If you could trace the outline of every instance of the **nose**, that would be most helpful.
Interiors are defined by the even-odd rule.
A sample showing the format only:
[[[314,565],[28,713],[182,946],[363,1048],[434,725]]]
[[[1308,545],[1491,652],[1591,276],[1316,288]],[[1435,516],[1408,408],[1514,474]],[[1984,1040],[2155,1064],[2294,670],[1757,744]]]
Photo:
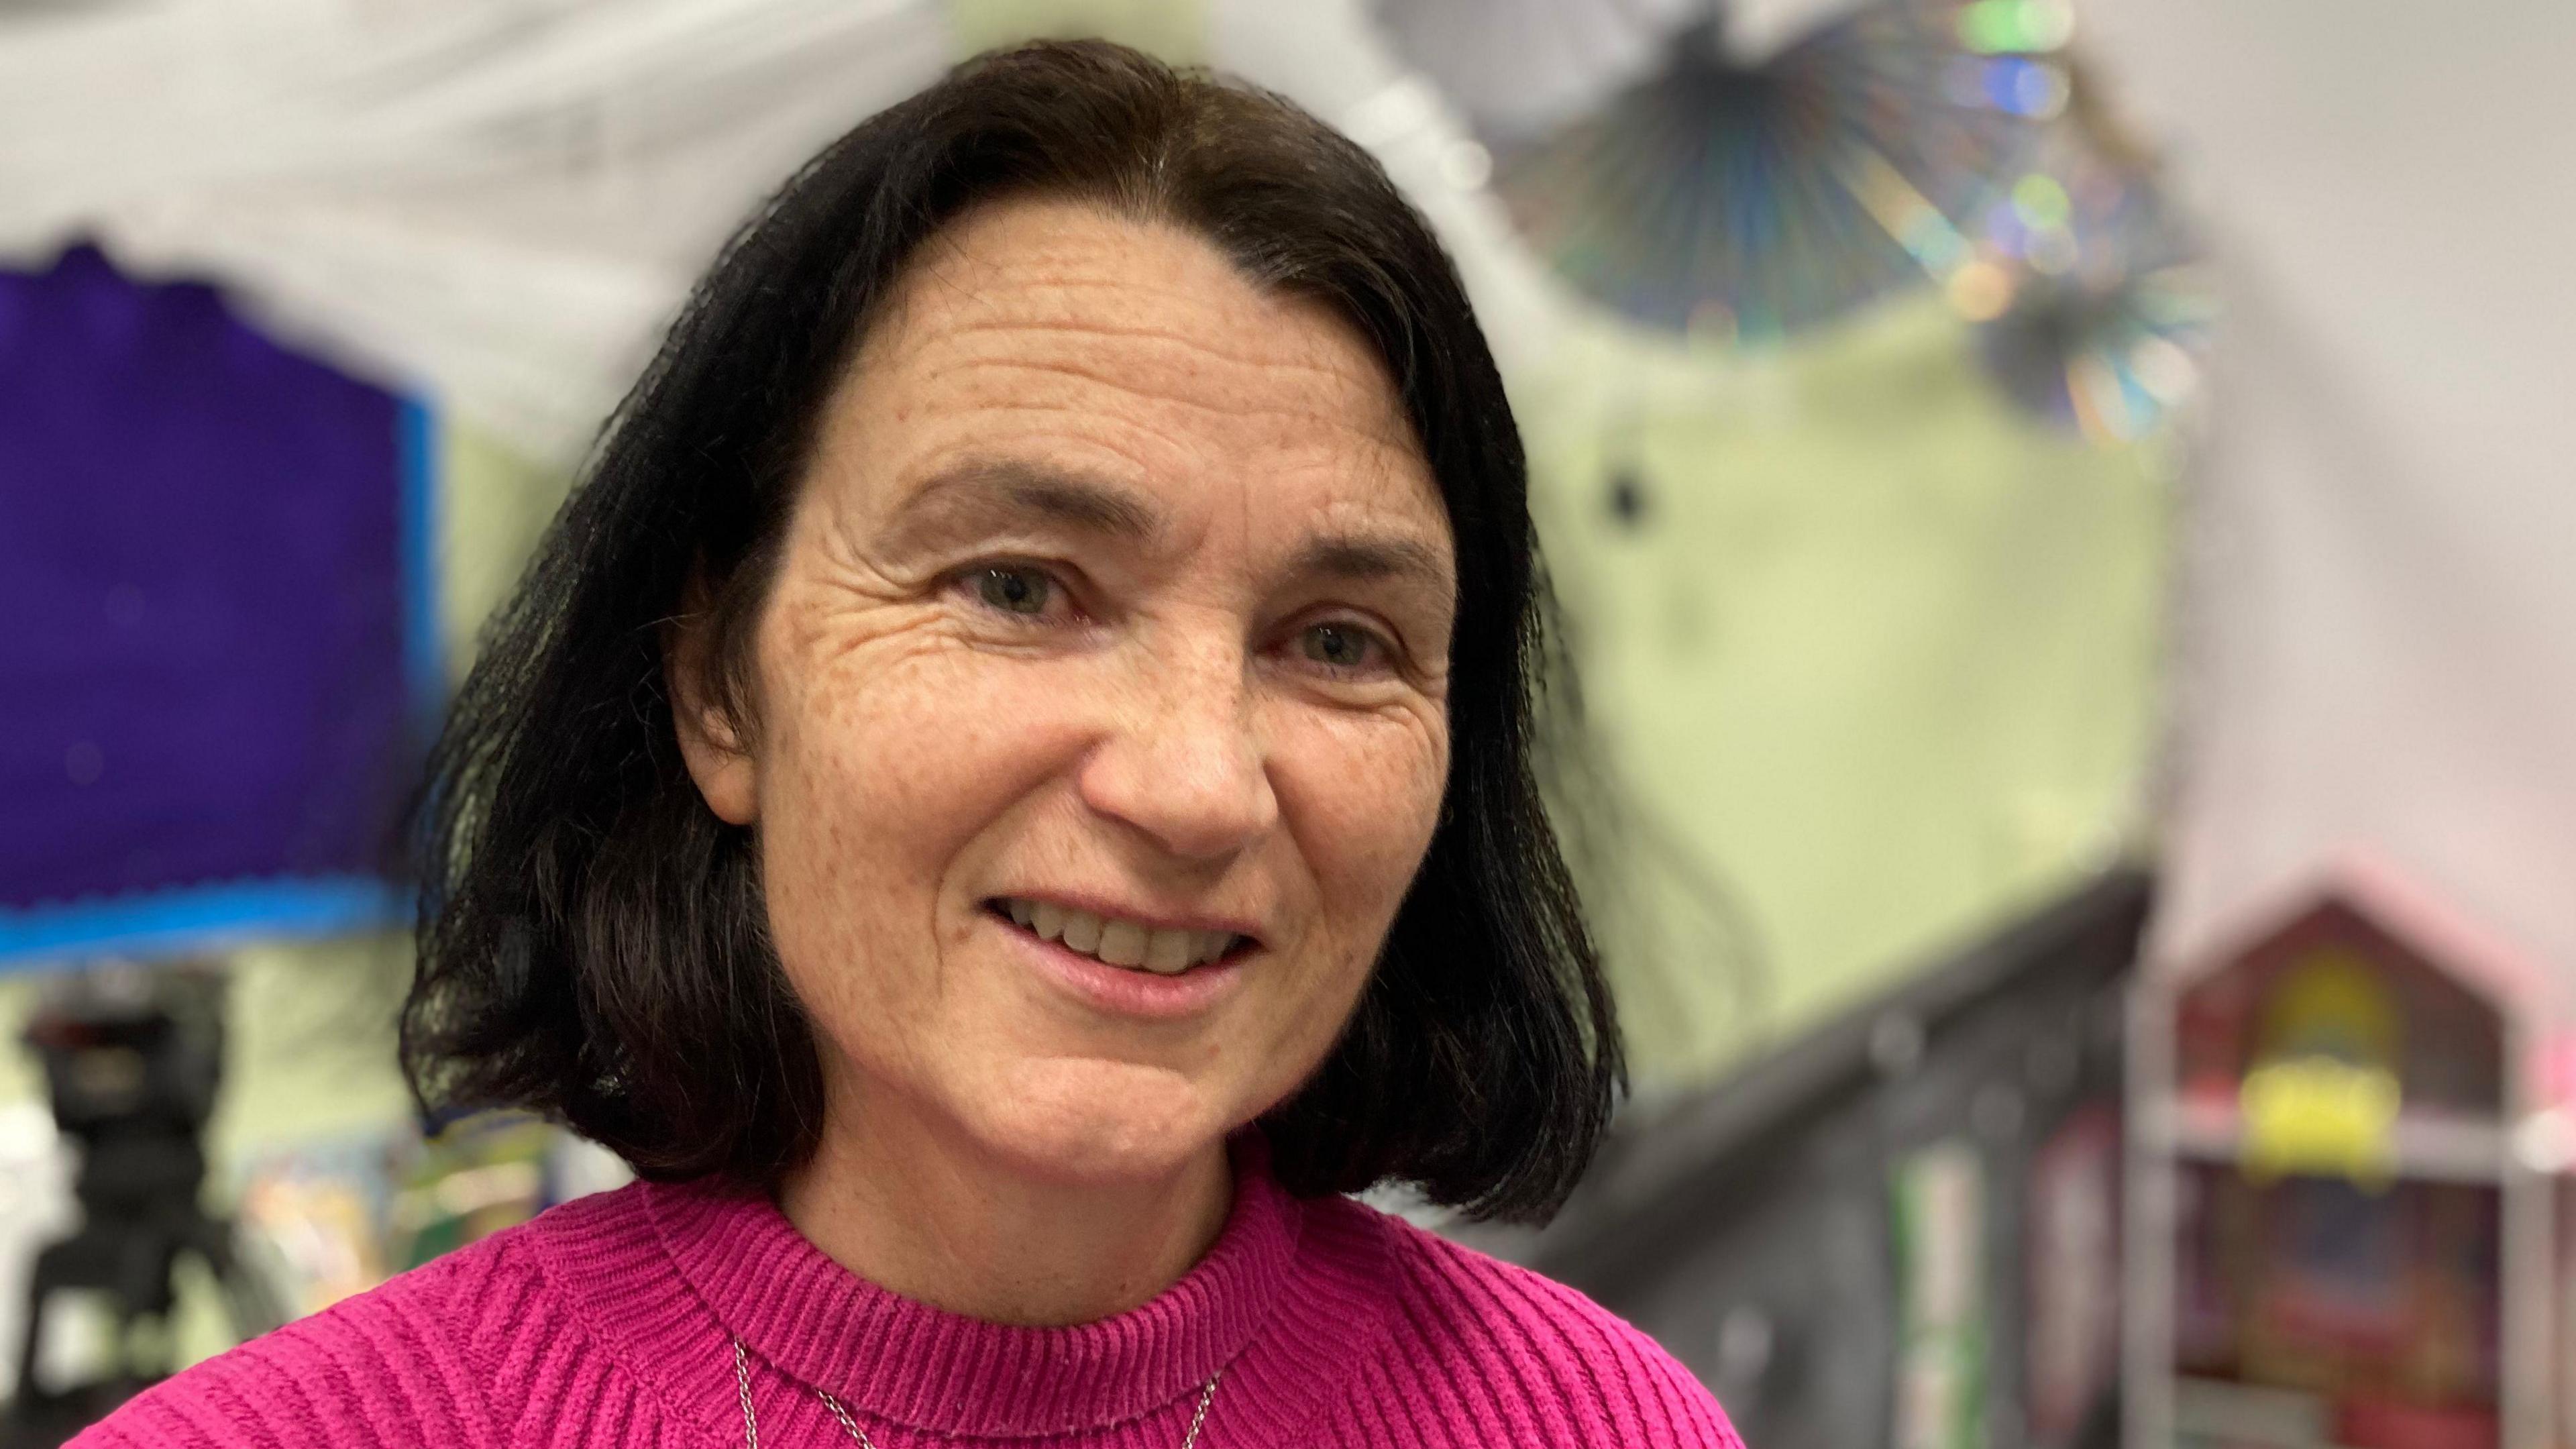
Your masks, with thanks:
[[[1115,694],[1108,728],[1082,765],[1078,788],[1087,807],[1136,829],[1172,856],[1200,862],[1218,861],[1238,853],[1277,823],[1279,804],[1270,780],[1241,648],[1204,644],[1184,649],[1139,652],[1130,681]]]

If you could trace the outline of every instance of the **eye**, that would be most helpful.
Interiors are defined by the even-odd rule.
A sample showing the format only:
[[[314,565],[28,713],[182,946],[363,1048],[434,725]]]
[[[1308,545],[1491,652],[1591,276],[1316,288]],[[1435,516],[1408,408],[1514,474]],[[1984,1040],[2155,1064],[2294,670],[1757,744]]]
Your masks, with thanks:
[[[1020,565],[988,565],[975,570],[968,581],[983,604],[998,611],[1033,618],[1045,616],[1051,601],[1060,590],[1056,581],[1042,570]]]
[[[1313,624],[1301,632],[1299,648],[1303,656],[1336,672],[1355,672],[1382,665],[1387,661],[1390,651],[1384,640],[1368,629],[1346,621]]]

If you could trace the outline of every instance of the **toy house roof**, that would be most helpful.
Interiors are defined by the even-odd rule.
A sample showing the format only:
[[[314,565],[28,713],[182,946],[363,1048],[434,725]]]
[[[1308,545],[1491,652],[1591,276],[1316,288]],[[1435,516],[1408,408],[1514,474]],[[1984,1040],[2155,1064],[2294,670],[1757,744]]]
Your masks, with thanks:
[[[2199,981],[2263,952],[2266,947],[2330,912],[2343,911],[2392,940],[2512,1018],[2551,1024],[2567,1023],[2571,1016],[2566,988],[2538,957],[2507,941],[2396,868],[2373,856],[2353,854],[2340,858],[2322,874],[2253,902],[2212,936],[2210,945],[2171,956],[2163,963],[2165,980],[2178,988]]]

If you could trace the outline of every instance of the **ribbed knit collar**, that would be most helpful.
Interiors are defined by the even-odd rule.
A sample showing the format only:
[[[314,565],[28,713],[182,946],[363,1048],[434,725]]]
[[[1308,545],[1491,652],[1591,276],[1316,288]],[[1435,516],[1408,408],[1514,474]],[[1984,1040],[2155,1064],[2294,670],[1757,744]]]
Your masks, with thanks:
[[[1269,1172],[1267,1143],[1255,1130],[1230,1140],[1236,1190],[1227,1220],[1212,1250],[1182,1278],[1147,1303],[1108,1319],[1066,1327],[1018,1327],[967,1318],[890,1292],[844,1269],[802,1236],[768,1197],[700,1183],[643,1188],[643,1201],[670,1261],[723,1327],[769,1365],[872,1415],[910,1426],[954,1435],[1029,1436],[1103,1427],[1139,1417],[1191,1392],[1243,1354],[1282,1300],[1296,1264],[1303,1214]]]

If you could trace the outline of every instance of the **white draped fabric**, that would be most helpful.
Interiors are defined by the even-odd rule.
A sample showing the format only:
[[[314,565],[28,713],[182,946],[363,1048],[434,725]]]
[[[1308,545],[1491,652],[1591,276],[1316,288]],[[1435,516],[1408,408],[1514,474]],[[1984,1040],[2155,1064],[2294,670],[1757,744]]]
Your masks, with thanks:
[[[2192,951],[2349,851],[2380,858],[2576,978],[2576,293],[2576,129],[2566,114],[2566,69],[2576,54],[2576,6],[2482,6],[2453,23],[2414,24],[2402,10],[2318,0],[2088,0],[2081,21],[2139,119],[2173,142],[2178,174],[2212,225],[2230,295],[2188,549],[2163,937],[2170,950]]]
[[[362,371],[415,390],[535,456],[562,462],[578,454],[727,230],[775,183],[834,134],[931,79],[952,58],[947,9],[931,0],[132,0],[0,19],[0,261],[39,265],[66,241],[86,234],[142,275],[215,277],[272,326]],[[1390,59],[1352,3],[1210,5],[1205,25],[1214,61],[1290,93],[1369,140],[1440,218],[1472,274],[1520,269],[1501,225],[1458,185],[1464,127]]]
[[[1533,138],[1585,114],[1625,86],[1655,69],[1667,40],[1683,26],[1708,14],[1707,0],[1388,0],[1381,6],[1385,27],[1404,53],[1417,59],[1479,126],[1491,134],[1516,139]]]
[[[820,141],[932,75],[947,58],[939,10],[918,0],[620,0],[613,4],[462,0],[359,4],[310,0],[164,0],[23,20],[0,33],[0,256],[38,262],[70,235],[95,235],[123,265],[151,276],[213,276],[273,325],[363,370],[424,392],[530,451],[559,460],[579,451],[730,222]]]

